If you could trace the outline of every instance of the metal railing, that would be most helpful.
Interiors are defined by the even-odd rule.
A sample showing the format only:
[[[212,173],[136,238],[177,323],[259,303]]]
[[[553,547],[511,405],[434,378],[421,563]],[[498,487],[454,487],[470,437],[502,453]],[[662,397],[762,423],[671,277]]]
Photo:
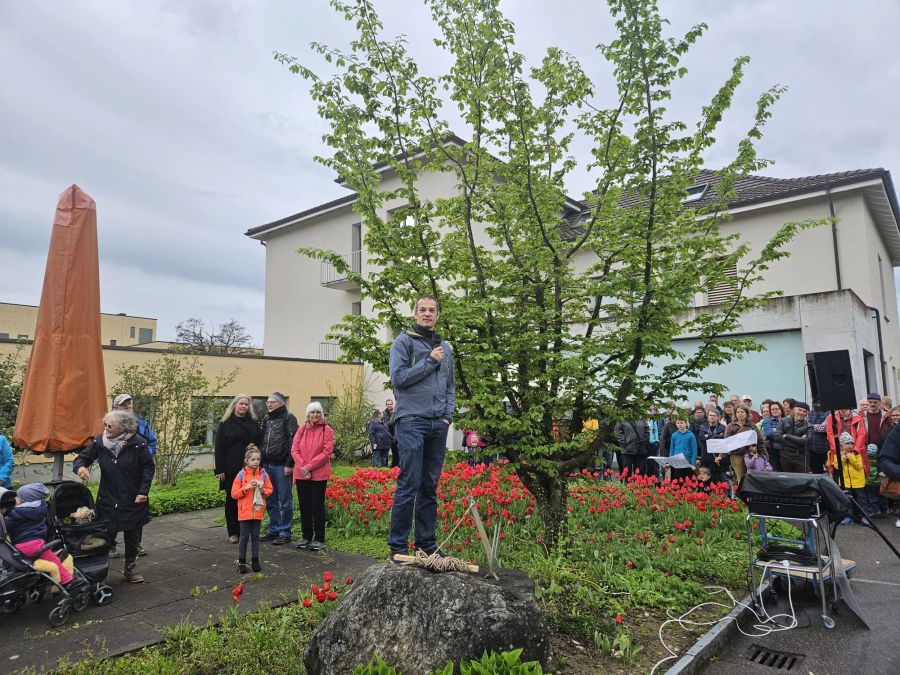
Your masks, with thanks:
[[[336,267],[329,261],[322,260],[320,264],[320,284],[324,286],[329,286],[342,283],[347,282],[347,278],[345,274],[338,271]],[[357,274],[361,272],[361,250],[357,250],[346,255],[342,256],[350,268],[352,272]]]
[[[340,355],[340,351],[339,344],[335,342],[319,342],[319,360],[333,361],[337,361]]]

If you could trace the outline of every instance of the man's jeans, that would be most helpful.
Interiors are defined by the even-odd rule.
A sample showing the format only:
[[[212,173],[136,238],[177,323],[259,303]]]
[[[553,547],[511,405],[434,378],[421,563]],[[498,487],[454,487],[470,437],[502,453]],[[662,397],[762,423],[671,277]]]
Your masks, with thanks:
[[[273,487],[273,491],[266,501],[266,508],[269,518],[268,533],[278,536],[290,537],[293,520],[293,476],[284,474],[284,466],[264,465]]]
[[[430,419],[419,417],[406,417],[397,421],[395,426],[400,454],[400,469],[395,492],[388,541],[391,552],[405,553],[408,549],[408,540],[412,522],[415,516],[415,536],[414,541],[416,548],[430,553],[437,546],[435,537],[437,502],[437,487],[443,465],[446,449],[446,442],[449,426],[441,419]]]

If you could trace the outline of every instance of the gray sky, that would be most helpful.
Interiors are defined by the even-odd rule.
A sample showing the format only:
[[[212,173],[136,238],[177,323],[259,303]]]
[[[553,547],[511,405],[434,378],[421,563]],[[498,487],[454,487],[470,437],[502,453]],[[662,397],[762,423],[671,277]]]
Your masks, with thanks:
[[[245,230],[346,194],[311,157],[326,150],[320,140],[324,128],[308,99],[305,82],[272,60],[272,50],[288,52],[319,66],[306,47],[312,39],[343,47],[352,33],[324,0],[156,0],[80,0],[73,3],[0,0],[0,259],[3,265],[0,301],[38,304],[56,198],[73,181],[94,197],[98,206],[103,311],[158,317],[160,338],[173,338],[175,324],[190,315],[218,323],[233,317],[245,324],[257,343],[262,344],[264,250],[242,234]],[[734,56],[748,53],[753,59],[735,109],[719,136],[723,146],[709,155],[711,165],[724,160],[751,119],[755,97],[776,82],[790,87],[769,125],[761,154],[776,161],[768,175],[797,176],[879,166],[892,170],[900,182],[900,142],[894,125],[900,105],[900,50],[895,34],[900,21],[899,0],[793,0],[661,0],[662,7],[678,34],[702,20],[711,28],[686,61],[691,71],[670,108],[690,121],[727,74]],[[570,0],[509,0],[502,5],[518,27],[519,49],[535,64],[548,46],[557,45],[576,55],[600,83],[598,101],[607,103],[613,91],[606,66],[593,47],[613,34],[605,3]],[[426,9],[414,0],[375,1],[390,36],[405,33],[424,70],[433,74],[446,62],[429,42],[435,33]],[[589,188],[587,176],[577,175],[571,193]]]

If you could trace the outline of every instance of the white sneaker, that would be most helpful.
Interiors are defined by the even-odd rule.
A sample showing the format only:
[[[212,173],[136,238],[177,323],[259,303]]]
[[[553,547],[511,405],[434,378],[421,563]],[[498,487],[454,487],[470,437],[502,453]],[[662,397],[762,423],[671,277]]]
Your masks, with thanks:
[[[899,516],[897,520],[895,523],[895,527],[900,528],[900,518]]]

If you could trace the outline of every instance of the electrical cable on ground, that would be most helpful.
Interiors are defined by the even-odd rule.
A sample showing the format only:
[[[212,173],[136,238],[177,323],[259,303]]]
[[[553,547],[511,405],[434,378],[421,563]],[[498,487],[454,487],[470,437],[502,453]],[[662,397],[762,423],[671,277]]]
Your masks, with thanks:
[[[713,606],[726,608],[730,610],[737,606],[741,606],[751,610],[759,623],[752,626],[756,633],[745,632],[738,622],[736,617],[725,617],[734,620],[740,633],[748,637],[763,637],[776,632],[790,630],[799,626],[791,592],[791,576],[788,572],[790,567],[787,561],[769,561],[765,565],[757,595],[760,601],[761,614],[753,607],[735,599],[730,590],[720,586],[706,586],[705,588],[712,595],[725,593],[732,604],[730,606],[721,602],[709,601],[696,605],[677,617],[671,617],[661,624],[658,631],[660,642],[669,655],[656,662],[649,674],[653,675],[661,665],[681,656],[666,643],[663,637],[663,631],[668,624],[676,623],[685,630],[689,626],[710,626],[718,623],[721,619],[706,621],[694,621],[686,618],[702,607]],[[770,616],[765,608],[761,588],[770,566],[774,563],[784,567],[787,581],[787,592],[790,614],[781,613]],[[785,626],[777,622],[781,618],[786,618],[790,621]]]

